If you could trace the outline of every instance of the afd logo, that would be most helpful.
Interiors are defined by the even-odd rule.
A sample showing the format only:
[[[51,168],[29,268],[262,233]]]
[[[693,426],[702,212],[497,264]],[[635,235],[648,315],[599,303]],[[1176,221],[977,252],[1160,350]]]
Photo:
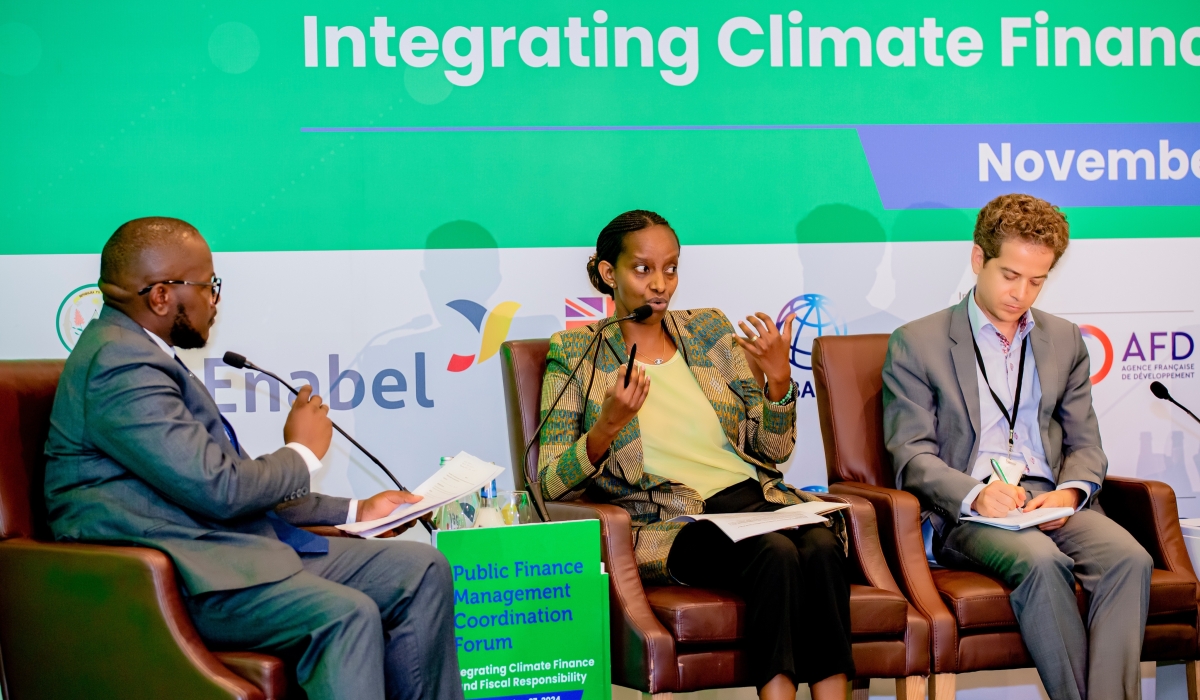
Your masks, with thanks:
[[[478,303],[467,299],[461,299],[448,302],[446,306],[456,311],[467,319],[482,336],[478,353],[467,355],[452,354],[447,367],[449,372],[463,372],[475,364],[480,364],[497,354],[501,345],[505,341],[516,312],[520,307],[519,303],[508,301],[502,302],[490,310]]]
[[[1195,351],[1195,341],[1189,333],[1181,331],[1133,331],[1123,345],[1124,349],[1121,353],[1119,375],[1120,381],[1138,381],[1172,379],[1192,379],[1195,375],[1195,363],[1192,359]],[[1092,366],[1100,368],[1091,375],[1091,383],[1095,385],[1106,379],[1116,362],[1116,351],[1108,335],[1095,325],[1080,325],[1080,330],[1094,360],[1096,356],[1096,346],[1099,346],[1100,363],[1093,361]]]

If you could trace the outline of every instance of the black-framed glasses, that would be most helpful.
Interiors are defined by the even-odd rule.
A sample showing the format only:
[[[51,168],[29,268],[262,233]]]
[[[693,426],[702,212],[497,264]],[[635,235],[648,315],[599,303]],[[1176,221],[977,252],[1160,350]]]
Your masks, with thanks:
[[[222,279],[218,277],[214,276],[210,282],[197,282],[178,280],[166,280],[153,283],[147,286],[138,292],[139,295],[146,295],[156,286],[160,284],[165,285],[184,285],[211,288],[211,296],[214,302],[219,299],[222,285]]]

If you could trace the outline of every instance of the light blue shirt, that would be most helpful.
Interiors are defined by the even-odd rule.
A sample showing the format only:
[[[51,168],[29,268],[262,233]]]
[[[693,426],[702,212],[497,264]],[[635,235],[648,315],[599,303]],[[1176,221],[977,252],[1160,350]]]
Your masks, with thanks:
[[[990,393],[994,391],[1011,415],[1021,358],[1022,343],[1034,329],[1035,322],[1030,310],[1018,322],[1018,330],[1010,343],[978,307],[972,290],[968,303],[969,320],[987,372],[987,379],[976,364],[979,393],[980,419],[979,456],[970,474],[981,482],[962,501],[962,514],[974,514],[970,507],[992,473],[989,458],[1000,460],[1008,456],[1008,422]],[[1032,346],[1026,343],[1025,369],[1014,432],[1012,459],[1026,463],[1026,476],[1041,478],[1053,483],[1055,479],[1045,456],[1038,419],[1042,392]],[[1069,481],[1057,486],[1057,490],[1076,488],[1083,492],[1080,509],[1099,486],[1085,481]]]

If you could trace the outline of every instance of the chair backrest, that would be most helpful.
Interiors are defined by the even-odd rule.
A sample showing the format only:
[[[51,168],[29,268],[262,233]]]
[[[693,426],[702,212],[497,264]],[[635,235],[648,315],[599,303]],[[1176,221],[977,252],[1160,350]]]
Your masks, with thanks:
[[[32,360],[28,361],[0,361],[0,539],[19,537],[50,538],[46,517],[43,491],[45,458],[44,451],[50,423],[50,414],[58,381],[64,365],[63,360]]]
[[[820,336],[813,341],[812,358],[815,389],[829,482],[851,481],[895,488],[894,474],[890,456],[885,447],[882,420],[882,369],[886,355],[889,336],[885,333],[841,336]]]
[[[517,489],[525,489],[528,482],[536,479],[539,449],[536,443],[530,451],[527,460],[522,466],[521,462],[526,445],[536,428],[540,419],[541,392],[549,346],[549,339],[509,340],[502,345],[501,353],[514,482]]]

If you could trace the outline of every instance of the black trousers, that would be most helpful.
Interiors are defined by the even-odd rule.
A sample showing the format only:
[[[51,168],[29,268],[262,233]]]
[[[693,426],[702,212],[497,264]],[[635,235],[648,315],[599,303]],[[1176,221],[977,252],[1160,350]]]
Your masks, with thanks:
[[[842,672],[852,679],[855,674],[851,648],[847,562],[842,549],[829,528],[819,525],[770,533],[734,543],[712,523],[702,521],[686,525],[678,534],[668,556],[668,568],[673,578],[687,585],[732,590],[744,598],[746,606],[746,647],[752,681],[759,690],[778,674],[787,674],[795,683],[814,683]],[[765,501],[758,482],[749,479],[715,494],[705,502],[705,513],[756,512],[775,510],[782,507]]]

